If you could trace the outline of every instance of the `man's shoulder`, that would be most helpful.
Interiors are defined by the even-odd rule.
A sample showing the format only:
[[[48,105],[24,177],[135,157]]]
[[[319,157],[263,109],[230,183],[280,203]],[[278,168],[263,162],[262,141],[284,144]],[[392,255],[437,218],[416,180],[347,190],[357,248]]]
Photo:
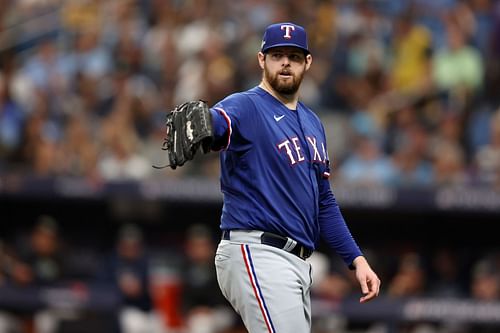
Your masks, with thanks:
[[[246,104],[250,102],[255,99],[255,97],[259,96],[261,95],[258,89],[254,88],[248,90],[234,93],[229,95],[217,104],[218,105],[222,104],[237,105]]]
[[[241,99],[251,98],[255,96],[262,96],[264,92],[264,91],[257,86],[257,87],[252,88],[245,91],[242,91],[234,93],[228,96],[228,98],[243,98]]]
[[[299,101],[298,105],[304,112],[308,117],[319,124],[322,124],[321,120],[317,114],[310,108],[303,103]]]

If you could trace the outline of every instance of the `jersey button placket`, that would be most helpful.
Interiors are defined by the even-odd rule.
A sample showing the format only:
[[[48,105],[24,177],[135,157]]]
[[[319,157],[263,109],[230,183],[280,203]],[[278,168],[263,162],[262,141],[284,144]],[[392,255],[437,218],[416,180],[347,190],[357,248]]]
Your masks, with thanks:
[[[297,104],[297,110],[294,112],[297,112],[296,116],[300,129],[301,129],[302,139],[305,144],[305,148],[304,149],[307,153],[308,158],[307,160],[309,173],[310,183],[312,187],[312,192],[314,196],[314,202],[318,202],[317,192],[315,187],[314,184],[316,178],[314,174],[315,172],[311,158],[311,152],[308,143],[307,144],[306,132],[304,128],[304,124],[302,117],[302,113],[300,112],[300,108]],[[315,209],[314,216],[318,216],[317,207],[317,205],[314,205]]]

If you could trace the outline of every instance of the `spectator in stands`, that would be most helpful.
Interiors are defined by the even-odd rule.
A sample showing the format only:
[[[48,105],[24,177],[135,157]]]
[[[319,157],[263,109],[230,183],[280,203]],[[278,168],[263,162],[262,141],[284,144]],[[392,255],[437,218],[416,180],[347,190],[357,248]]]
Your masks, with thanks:
[[[33,284],[37,286],[47,286],[59,284],[70,276],[70,264],[66,255],[64,247],[59,234],[59,228],[58,223],[53,217],[46,215],[41,215],[38,219],[29,236],[28,244],[21,244],[17,251],[20,260],[18,269],[17,282],[24,284]]]
[[[150,292],[151,292],[150,260],[145,248],[142,231],[136,226],[126,224],[118,232],[115,249],[105,260],[98,276],[100,281],[109,285],[116,290],[120,297],[121,301],[121,306],[118,315],[119,326],[122,333],[156,333],[163,332],[163,327],[159,317],[155,311]]]
[[[49,97],[39,94],[36,97],[36,102],[35,107],[26,121],[23,132],[23,139],[18,158],[28,173],[36,176],[53,177],[58,175],[60,171],[60,164],[61,156],[59,150],[59,144],[62,139],[62,129],[61,125],[50,113]]]
[[[10,314],[2,309],[0,309],[0,332],[6,332],[19,331],[19,321],[14,317]],[[6,252],[4,249],[4,245],[1,238],[0,241],[0,289],[7,285],[7,271],[9,266]]]
[[[476,153],[474,157],[475,164],[477,165],[479,178],[482,183],[494,185],[496,188],[500,188],[500,108],[491,119],[490,128],[490,142],[486,145],[480,148]]]
[[[433,147],[433,166],[435,178],[435,184],[439,186],[452,185],[462,185],[467,183],[468,179],[465,168],[465,154],[461,146],[460,146],[445,142]]]
[[[402,298],[409,297],[423,296],[425,293],[427,285],[426,276],[426,271],[420,255],[414,252],[409,252],[401,255],[396,273],[389,283],[387,290],[388,297],[398,297]]]
[[[397,261],[396,271],[390,280],[386,290],[386,294],[389,298],[403,301],[410,298],[416,298],[426,296],[428,281],[427,271],[424,262],[424,256],[416,252],[410,250],[396,256]],[[438,333],[437,325],[434,325],[419,321],[405,322],[392,322],[391,321],[374,323],[367,331],[369,333],[388,333],[393,332],[416,333]]]
[[[488,0],[473,0],[462,4],[469,6],[473,17],[473,29],[471,32],[471,39],[474,46],[477,47],[483,56],[487,56],[490,51],[492,36],[494,21],[495,4],[494,1]]]
[[[431,186],[434,181],[434,171],[431,163],[428,158],[428,134],[423,127],[417,124],[409,125],[405,133],[400,138],[396,144],[392,160],[395,170],[395,174],[390,183],[400,187],[420,187]]]
[[[436,84],[439,89],[456,93],[465,93],[466,98],[475,92],[480,88],[482,84],[484,64],[480,54],[477,49],[467,44],[466,36],[456,22],[451,21],[447,25],[447,45],[442,49],[437,51],[433,59],[433,76]]]
[[[396,17],[392,42],[393,54],[392,64],[390,67],[390,82],[391,88],[405,93],[420,94],[429,88],[430,70],[430,61],[432,54],[432,37],[430,31],[424,26],[415,22],[415,13],[410,10],[408,12]]]
[[[46,140],[44,137],[35,147],[35,151],[33,157],[33,174],[40,177],[55,177],[61,174],[60,169],[61,165],[58,163],[61,159],[59,147],[59,143],[55,141],[51,140]]]
[[[74,45],[73,54],[68,55],[68,57],[75,62],[75,74],[77,73],[90,80],[93,84],[98,85],[105,76],[109,74],[112,68],[111,55],[109,51],[104,46],[100,44],[100,33],[96,27],[87,27],[86,29],[78,32],[74,40]]]
[[[54,102],[68,90],[75,71],[73,62],[69,60],[58,46],[56,38],[46,38],[37,45],[35,54],[27,60],[22,69],[25,75],[34,83],[37,93],[47,97],[49,96],[54,98]]]
[[[133,97],[125,93],[121,98],[117,99],[113,111],[106,118],[103,122],[100,133],[105,149],[97,165],[100,175],[106,180],[139,180],[144,178],[149,175],[152,171],[151,163],[144,158],[137,149],[138,147],[139,139],[135,132],[134,125],[132,119]]]
[[[463,136],[463,128],[462,130],[463,117],[457,112],[452,111],[448,112],[441,110],[441,113],[437,129],[431,139],[429,144],[432,147],[438,146],[443,144],[447,144],[452,146],[456,146],[460,149],[463,149],[461,143]]]
[[[465,257],[460,258],[458,252],[451,247],[442,247],[432,253],[430,269],[428,277],[429,283],[428,289],[430,297],[443,298],[462,298],[466,296],[465,283],[462,270],[465,263]]]
[[[486,40],[488,48],[485,57],[486,64],[485,77],[485,97],[487,102],[491,103],[494,107],[500,105],[500,97],[498,93],[500,90],[500,2],[491,1],[491,11],[482,11],[482,15],[487,16],[482,19],[484,20],[491,19],[491,24],[489,34],[488,33],[489,38]]]
[[[475,300],[482,302],[494,302],[500,300],[500,272],[491,258],[482,258],[477,262],[473,268],[471,285],[470,290],[471,297]]]
[[[491,303],[500,301],[500,273],[498,264],[493,256],[489,255],[479,259],[474,266],[471,273],[470,295],[471,299],[480,303],[480,304]],[[468,332],[481,333],[494,333],[498,332],[498,325],[478,324],[469,324],[467,326]]]
[[[92,129],[89,119],[82,113],[75,113],[69,117],[65,131],[66,140],[62,142],[60,147],[61,153],[64,157],[60,162],[61,174],[71,176],[82,176],[89,180],[94,180],[99,178],[97,169],[98,153],[98,148],[96,144],[93,140]]]
[[[466,157],[465,149],[461,143],[463,135],[462,126],[462,117],[458,114],[448,114],[446,113],[441,115],[439,126],[430,141],[430,149],[433,161],[435,176],[434,182],[438,185],[463,184],[469,181],[470,178],[467,172]]]
[[[340,174],[339,179],[350,183],[362,185],[378,185],[389,184],[393,178],[395,171],[390,161],[381,151],[376,142],[367,137],[361,137],[361,136],[356,139],[354,151],[340,166]]]
[[[62,242],[59,223],[54,217],[47,215],[41,215],[37,219],[26,239],[21,238],[13,255],[10,272],[10,281],[12,288],[31,288],[31,290],[41,290],[45,288],[60,287],[72,277],[78,263],[71,260],[71,250]],[[38,333],[55,333],[62,317],[58,309],[51,307],[49,300],[47,305],[37,309],[33,313],[30,311],[22,312],[16,317],[23,333],[33,330]]]
[[[186,260],[182,268],[183,312],[185,317],[187,330],[191,333],[217,333],[229,328],[234,324],[236,319],[232,310],[220,291],[216,277],[215,268],[213,264],[213,257],[215,256],[216,244],[209,229],[203,225],[194,225],[187,231],[185,243],[185,250]]]
[[[20,106],[12,97],[10,90],[11,80],[11,75],[14,73],[8,73],[0,71],[0,170],[2,170],[4,166],[2,161],[12,159],[13,155],[20,146],[22,137],[22,131],[25,120],[25,116],[24,112]]]

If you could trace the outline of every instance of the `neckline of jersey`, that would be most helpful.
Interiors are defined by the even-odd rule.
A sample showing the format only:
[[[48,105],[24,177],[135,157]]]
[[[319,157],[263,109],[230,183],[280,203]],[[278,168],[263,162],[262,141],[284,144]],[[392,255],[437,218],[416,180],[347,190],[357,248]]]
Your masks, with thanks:
[[[260,91],[261,95],[263,95],[271,97],[273,100],[277,102],[281,105],[286,109],[292,112],[297,112],[300,104],[301,103],[297,102],[297,107],[296,109],[292,109],[288,108],[285,104],[270,93],[261,87],[259,86],[254,87],[257,88],[258,92],[257,90],[258,94]]]

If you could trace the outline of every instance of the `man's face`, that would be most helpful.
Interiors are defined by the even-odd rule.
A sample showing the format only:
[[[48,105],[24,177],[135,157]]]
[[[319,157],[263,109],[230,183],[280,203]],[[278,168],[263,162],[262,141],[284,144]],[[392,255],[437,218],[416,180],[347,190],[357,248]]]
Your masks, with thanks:
[[[259,62],[264,72],[264,78],[276,92],[287,95],[291,95],[297,92],[303,79],[304,74],[309,68],[311,61],[311,55],[306,56],[301,49],[293,47],[278,47],[270,49],[265,55],[259,52]]]

